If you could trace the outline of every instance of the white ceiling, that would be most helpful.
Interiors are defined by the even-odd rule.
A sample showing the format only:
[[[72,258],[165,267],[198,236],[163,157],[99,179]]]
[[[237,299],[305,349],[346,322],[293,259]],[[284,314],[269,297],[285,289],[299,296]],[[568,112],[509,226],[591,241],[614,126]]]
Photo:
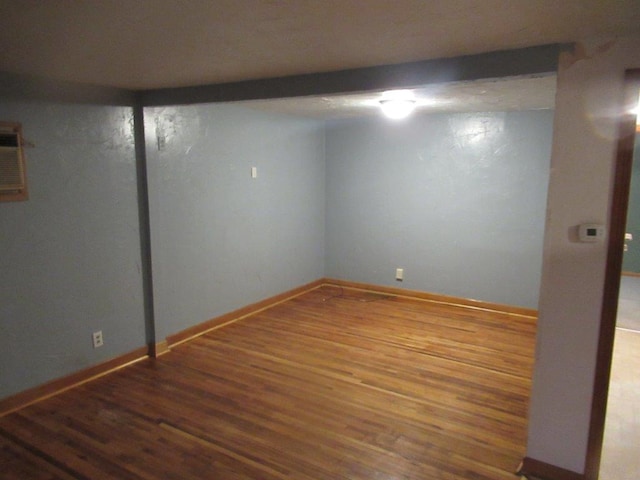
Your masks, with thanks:
[[[91,84],[139,89],[198,85],[425,60],[552,43],[562,43],[599,35],[620,35],[640,31],[640,0],[630,0],[262,0],[0,0],[0,70]]]

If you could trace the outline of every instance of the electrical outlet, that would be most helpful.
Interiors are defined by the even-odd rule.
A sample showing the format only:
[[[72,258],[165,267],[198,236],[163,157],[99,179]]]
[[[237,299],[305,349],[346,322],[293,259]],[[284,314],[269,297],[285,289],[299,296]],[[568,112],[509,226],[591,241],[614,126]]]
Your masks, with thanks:
[[[103,341],[103,336],[102,331],[97,331],[92,334],[93,347],[96,348],[103,346],[104,342]]]
[[[396,271],[396,277],[395,277],[397,281],[402,281],[403,279],[403,268],[397,268]]]

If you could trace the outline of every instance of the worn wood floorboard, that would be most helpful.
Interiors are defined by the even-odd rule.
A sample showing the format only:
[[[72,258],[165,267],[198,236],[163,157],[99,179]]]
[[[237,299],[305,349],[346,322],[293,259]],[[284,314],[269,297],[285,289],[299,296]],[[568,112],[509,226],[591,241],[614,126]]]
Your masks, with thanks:
[[[535,320],[527,317],[457,307],[332,287],[323,287],[178,346],[160,358],[146,360],[1,418],[0,434],[0,477],[10,479],[251,479],[276,480],[471,479],[511,480],[525,450],[526,419],[533,359]]]

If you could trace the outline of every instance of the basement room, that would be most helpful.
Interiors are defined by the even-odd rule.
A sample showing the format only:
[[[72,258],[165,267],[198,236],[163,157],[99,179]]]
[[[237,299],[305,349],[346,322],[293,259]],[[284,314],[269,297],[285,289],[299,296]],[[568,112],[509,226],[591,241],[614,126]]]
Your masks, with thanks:
[[[227,479],[476,479],[619,480],[599,465],[617,457],[602,447],[622,258],[630,134],[639,92],[640,10],[630,1],[596,10],[596,2],[536,2],[524,12],[502,1],[509,23],[492,8],[463,9],[407,1],[405,15],[376,0],[364,10],[354,0],[319,7],[311,2],[156,2],[107,2],[97,4],[32,4],[0,18],[0,39],[15,47],[0,54],[0,452],[2,478]],[[473,27],[478,17],[497,28],[501,42]],[[450,33],[428,33],[440,21]],[[399,31],[382,28],[390,18]]]

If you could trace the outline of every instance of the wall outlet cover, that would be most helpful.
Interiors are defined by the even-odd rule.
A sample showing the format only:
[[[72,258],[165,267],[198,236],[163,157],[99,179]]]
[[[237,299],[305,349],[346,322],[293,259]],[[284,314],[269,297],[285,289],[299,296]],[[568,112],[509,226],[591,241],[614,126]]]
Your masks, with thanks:
[[[95,331],[97,332],[93,332],[92,337],[93,347],[96,348],[100,347],[104,344],[102,331]]]

